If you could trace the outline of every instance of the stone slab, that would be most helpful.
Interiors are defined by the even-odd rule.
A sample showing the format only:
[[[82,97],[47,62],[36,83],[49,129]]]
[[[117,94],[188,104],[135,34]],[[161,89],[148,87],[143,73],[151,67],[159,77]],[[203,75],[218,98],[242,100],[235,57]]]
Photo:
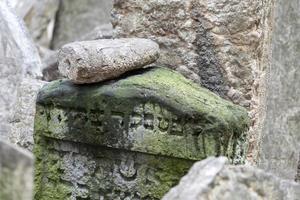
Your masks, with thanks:
[[[296,173],[300,162],[299,158],[300,156],[300,106],[300,47],[300,16],[299,12],[300,8],[300,4],[298,0],[290,0],[288,1],[280,0],[275,2],[274,19],[274,31],[272,37],[272,54],[269,73],[267,78],[266,111],[266,118],[264,121],[258,159],[258,166],[267,171],[269,171],[280,177],[293,180],[300,175]]]
[[[192,159],[202,159],[208,155],[221,154],[230,154],[235,145],[234,141],[242,136],[248,126],[249,120],[245,110],[223,99],[187,80],[180,74],[164,68],[150,68],[137,71],[133,74],[122,77],[118,80],[100,84],[77,86],[67,81],[56,81],[49,84],[40,91],[37,102],[36,131],[42,133],[48,137],[92,144],[104,145],[104,146],[164,155]]]

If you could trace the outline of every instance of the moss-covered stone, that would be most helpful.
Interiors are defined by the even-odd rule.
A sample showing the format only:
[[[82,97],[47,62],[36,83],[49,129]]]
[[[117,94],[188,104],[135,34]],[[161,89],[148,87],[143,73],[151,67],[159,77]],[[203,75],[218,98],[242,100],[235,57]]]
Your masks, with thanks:
[[[35,124],[35,154],[37,158],[36,167],[36,199],[50,199],[51,195],[57,199],[69,197],[97,199],[101,197],[110,198],[121,196],[140,199],[159,199],[170,187],[174,185],[195,160],[200,160],[208,156],[226,155],[233,159],[236,155],[237,144],[242,140],[242,136],[248,126],[249,121],[246,111],[242,108],[222,99],[209,91],[196,85],[176,72],[162,68],[150,68],[128,74],[117,80],[91,85],[74,85],[68,81],[57,81],[49,84],[41,90],[38,96]],[[72,172],[78,170],[77,175]]]

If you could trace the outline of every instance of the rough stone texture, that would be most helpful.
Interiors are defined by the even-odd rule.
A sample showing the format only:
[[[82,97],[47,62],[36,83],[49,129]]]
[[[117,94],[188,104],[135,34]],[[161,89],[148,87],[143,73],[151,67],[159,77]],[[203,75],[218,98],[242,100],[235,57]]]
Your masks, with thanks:
[[[258,164],[262,168],[284,178],[291,179],[295,179],[299,163],[300,147],[300,125],[300,63],[299,59],[300,55],[300,12],[300,2],[297,0],[291,0],[287,1],[279,0],[275,2],[274,20],[275,18],[272,42],[272,55],[270,71],[268,78],[266,108],[266,117],[262,134],[263,134]]]
[[[13,104],[14,106],[17,96],[17,88],[19,85],[23,76],[28,75],[32,77],[40,76],[40,59],[37,51],[32,42],[29,38],[24,27],[24,26],[10,10],[2,0],[0,3],[0,86],[0,138],[7,140],[10,132],[10,123],[12,115],[14,109]]]
[[[62,0],[57,17],[57,23],[55,26],[54,36],[52,44],[52,48],[57,49],[67,43],[75,41],[80,38],[87,34],[96,27],[101,25],[110,23],[110,14],[112,6],[112,0],[84,0],[86,1],[78,0]]]
[[[11,129],[11,133],[9,137],[10,142],[11,142],[32,151],[33,147],[33,129],[34,125],[35,107],[36,99],[38,91],[45,83],[45,82],[29,78],[24,78],[21,83],[17,91],[18,95],[16,104],[14,106],[14,111],[11,125],[12,125]]]
[[[154,62],[159,58],[159,48],[156,43],[147,39],[131,38],[129,39],[106,39],[91,41],[74,42],[63,46],[59,52],[58,58],[59,60],[59,71],[73,82],[79,84],[100,82],[101,81],[115,78],[128,71],[141,68]]]
[[[173,188],[164,196],[163,200],[238,200],[243,199],[260,200],[264,199],[281,200],[295,200],[300,198],[300,185],[294,182],[290,182],[279,178],[271,174],[249,166],[234,166],[226,165],[226,157],[221,157],[219,158],[210,158],[194,164],[186,176],[182,178],[179,184]]]
[[[21,11],[24,11],[28,5],[32,4],[31,5],[30,9],[28,9],[27,13],[23,16],[22,16],[29,31],[34,40],[40,45],[49,48],[52,40],[55,23],[55,17],[59,7],[59,0],[31,0],[31,3],[26,0],[17,0],[17,6],[21,3],[26,2],[26,4],[24,3]]]
[[[164,193],[168,191],[188,169],[195,160],[199,160],[212,155],[226,155],[231,158],[231,162],[242,162],[243,148],[241,144],[244,138],[243,134],[247,129],[249,121],[246,111],[242,108],[226,101],[186,79],[178,73],[165,68],[146,68],[127,74],[117,80],[90,85],[75,85],[68,81],[53,81],[41,90],[38,96],[35,124],[35,140],[36,170],[35,181],[36,187],[35,198],[40,200],[47,199],[72,199],[87,198],[92,200],[107,199],[160,199]]]
[[[32,154],[21,149],[13,146],[1,140],[0,141],[0,200],[32,200],[33,180],[33,158]]]
[[[184,1],[180,0],[116,0],[114,4],[113,19],[113,24],[119,37],[137,37],[150,38],[159,43],[162,51],[162,55],[157,63],[162,64],[167,64],[179,71],[187,77],[199,83],[222,96],[227,97],[245,107],[250,107],[251,102],[256,100],[252,91],[256,89],[260,77],[259,68],[259,63],[261,55],[261,46],[263,42],[263,32],[264,22],[262,18],[263,14],[264,1],[258,0],[188,0]]]

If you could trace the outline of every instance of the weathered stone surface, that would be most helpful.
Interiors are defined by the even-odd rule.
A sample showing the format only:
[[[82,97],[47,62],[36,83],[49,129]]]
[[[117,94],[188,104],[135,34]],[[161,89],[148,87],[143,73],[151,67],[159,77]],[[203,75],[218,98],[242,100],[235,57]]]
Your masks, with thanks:
[[[244,109],[226,101],[186,79],[178,73],[165,68],[149,68],[138,70],[117,80],[90,85],[75,85],[68,81],[55,81],[50,83],[39,92],[35,125],[36,185],[36,199],[47,199],[88,198],[93,200],[104,199],[160,199],[165,192],[185,173],[195,160],[199,160],[212,155],[226,155],[230,157],[232,162],[240,161],[243,149],[240,143],[244,139],[243,134],[247,129],[249,120]]]
[[[183,177],[178,185],[170,190],[164,197],[163,200],[237,200],[244,199],[259,200],[263,199],[282,200],[295,200],[300,198],[300,185],[294,182],[290,182],[279,178],[271,174],[249,166],[231,166],[226,164],[227,159],[225,157],[215,158],[212,157],[195,164],[190,170],[187,175]]]
[[[11,116],[14,111],[14,106],[17,96],[17,89],[23,76],[28,75],[32,77],[36,77],[41,75],[40,68],[40,59],[37,51],[32,42],[29,38],[23,25],[17,18],[10,10],[5,3],[6,2],[1,1],[0,4],[0,86],[0,138],[7,140],[10,132],[10,126]]]
[[[102,25],[110,23],[110,14],[112,7],[112,0],[84,0],[86,1],[78,0],[62,0],[57,17],[57,22],[55,26],[54,36],[53,37],[52,48],[57,49],[67,43],[75,41],[87,34],[96,27]]]
[[[36,99],[38,91],[46,82],[29,78],[24,78],[21,83],[18,89],[17,93],[18,95],[16,104],[14,106],[14,111],[11,125],[12,125],[11,129],[11,133],[9,137],[10,142],[11,142],[32,151],[33,147],[33,129],[34,125],[35,107]]]
[[[1,140],[0,141],[0,200],[32,200],[33,180],[33,158],[32,154],[21,149],[13,146]]]
[[[25,0],[18,0],[16,5],[18,5],[23,2],[26,2],[26,4],[23,4],[22,11],[23,11],[25,7],[31,4],[31,6],[28,10],[24,16],[22,16],[29,31],[34,40],[40,45],[49,48],[52,40],[55,23],[55,17],[59,7],[59,0],[32,0],[29,2]]]
[[[289,179],[295,179],[299,163],[300,147],[300,85],[300,45],[300,12],[300,2],[297,0],[283,1],[285,0],[279,0],[275,2],[275,9],[274,14],[275,16],[274,29],[272,41],[272,52],[271,65],[268,77],[266,107],[266,117],[262,133],[262,138],[258,164],[260,167],[281,177]]]
[[[154,42],[147,39],[129,38],[127,39],[106,39],[91,41],[74,42],[63,46],[59,52],[58,58],[59,60],[59,70],[61,74],[69,78],[73,82],[79,84],[100,82],[101,81],[115,78],[126,72],[143,67],[156,61],[159,56],[159,46]]]
[[[202,85],[224,97],[226,96],[235,102],[243,106],[248,107],[257,101],[255,93],[259,86],[260,82],[261,66],[262,47],[264,40],[264,30],[268,32],[268,28],[265,28],[264,11],[268,6],[267,1],[255,0],[205,0],[201,1],[197,0],[117,0],[114,1],[113,20],[113,24],[119,37],[137,37],[150,38],[160,44],[161,52],[161,56],[158,62],[160,64],[166,64],[175,69],[181,72],[187,77],[197,82],[201,82]]]

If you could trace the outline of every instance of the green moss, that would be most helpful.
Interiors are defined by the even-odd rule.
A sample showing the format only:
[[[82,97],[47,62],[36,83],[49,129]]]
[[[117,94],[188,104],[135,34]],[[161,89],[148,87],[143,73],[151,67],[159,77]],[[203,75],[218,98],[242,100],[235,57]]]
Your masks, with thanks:
[[[146,183],[140,187],[141,194],[146,195],[144,196],[149,195],[156,198],[161,199],[163,196],[165,194],[173,187],[178,184],[179,181],[181,177],[185,175],[191,166],[192,166],[193,162],[189,160],[179,159],[165,158],[163,161],[158,159],[154,159],[149,161],[149,165],[151,166],[155,166],[160,167],[158,168],[162,170],[157,170],[155,174],[155,175],[160,182],[160,184],[155,187],[148,187]]]
[[[42,135],[40,131],[43,130],[42,126],[45,125],[44,119],[38,117],[41,115],[37,115],[35,119],[35,132],[34,137],[35,143],[33,152],[36,158],[35,164],[34,179],[34,199],[39,200],[65,200],[69,199],[71,191],[70,188],[62,184],[60,178],[63,172],[60,170],[61,162],[61,158],[57,155],[56,155],[48,150],[53,147],[47,143],[46,138]],[[38,112],[41,111],[40,108],[36,108]]]

